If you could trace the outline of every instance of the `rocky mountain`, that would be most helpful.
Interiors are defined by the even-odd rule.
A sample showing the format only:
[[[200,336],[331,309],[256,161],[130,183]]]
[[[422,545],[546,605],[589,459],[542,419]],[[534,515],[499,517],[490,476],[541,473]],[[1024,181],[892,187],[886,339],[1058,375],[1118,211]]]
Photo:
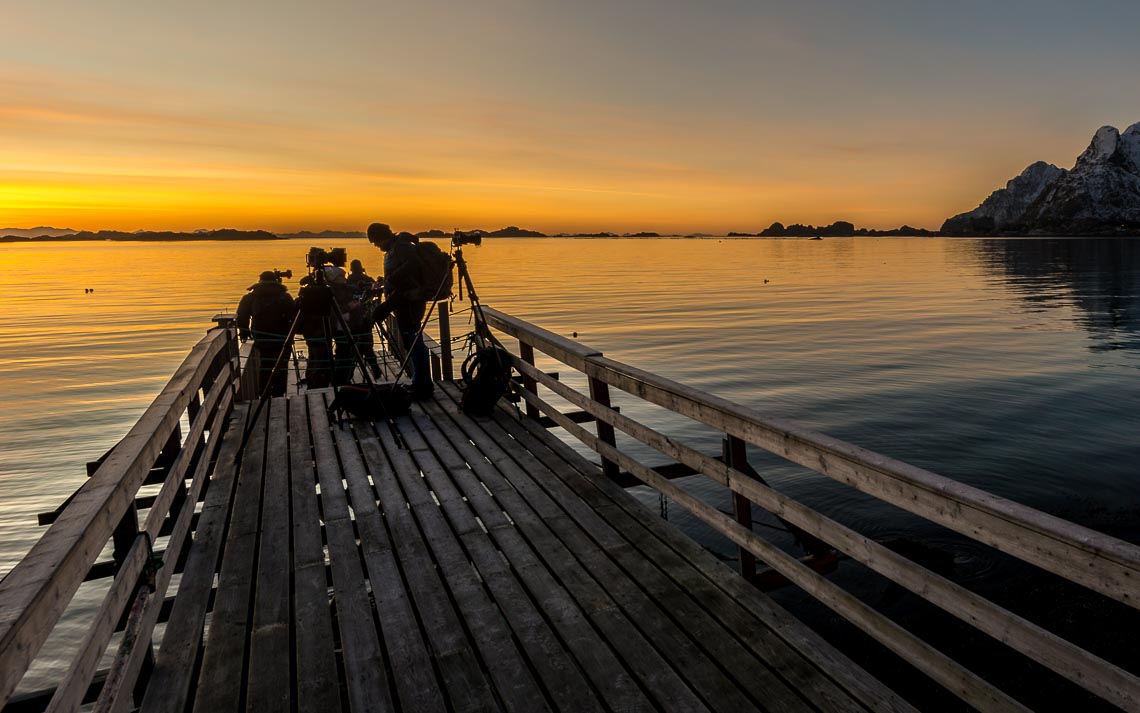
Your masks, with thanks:
[[[977,209],[948,218],[940,230],[946,235],[1140,235],[1140,121],[1122,132],[1111,126],[1104,126],[1097,131],[1088,147],[1077,159],[1072,169],[1065,170],[1044,162],[1035,163],[990,196]]]

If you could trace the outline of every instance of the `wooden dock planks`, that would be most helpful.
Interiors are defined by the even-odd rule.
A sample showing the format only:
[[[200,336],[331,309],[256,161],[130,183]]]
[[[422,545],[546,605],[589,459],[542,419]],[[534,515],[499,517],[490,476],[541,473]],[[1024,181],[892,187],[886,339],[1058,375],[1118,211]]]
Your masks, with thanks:
[[[901,701],[697,546],[659,520],[548,432],[503,414],[475,421],[459,413],[452,387],[391,424],[356,421],[330,425],[325,409],[332,394],[323,389],[271,402],[237,462],[214,475],[225,487],[211,488],[175,607],[143,710],[553,711],[722,710],[909,710]],[[159,682],[184,692],[165,701]],[[210,611],[208,594],[216,571],[217,588]]]

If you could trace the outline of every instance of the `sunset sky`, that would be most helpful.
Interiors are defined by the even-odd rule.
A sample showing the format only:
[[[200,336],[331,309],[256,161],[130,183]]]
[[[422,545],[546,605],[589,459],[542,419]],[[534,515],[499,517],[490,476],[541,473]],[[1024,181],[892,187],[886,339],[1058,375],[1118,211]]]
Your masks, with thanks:
[[[757,231],[773,221],[827,223],[840,219],[876,229],[910,224],[937,229],[945,217],[971,208],[1035,159],[1069,167],[1100,125],[1140,122],[1140,2],[807,2],[624,0],[446,2],[198,0],[191,2],[7,0],[0,17],[0,226],[134,229],[261,228],[272,230],[359,229],[376,219],[407,229],[522,226],[545,231]]]

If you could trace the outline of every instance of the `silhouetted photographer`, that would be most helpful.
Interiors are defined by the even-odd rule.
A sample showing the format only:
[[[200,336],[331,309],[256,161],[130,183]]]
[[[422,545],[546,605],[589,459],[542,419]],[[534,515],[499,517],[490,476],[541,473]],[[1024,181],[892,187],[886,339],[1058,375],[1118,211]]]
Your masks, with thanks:
[[[422,339],[421,322],[426,310],[427,296],[424,289],[424,277],[417,251],[417,239],[409,233],[394,234],[388,224],[372,223],[367,232],[369,241],[384,252],[384,286],[385,300],[374,312],[374,322],[383,322],[391,313],[395,315],[401,346],[410,365],[413,398],[422,399],[430,396],[434,389],[430,371],[429,353]]]
[[[293,273],[270,270],[262,272],[257,283],[250,286],[246,295],[240,300],[236,316],[241,341],[253,338],[254,344],[250,359],[258,374],[258,383],[264,384],[268,378],[270,396],[281,396],[285,394],[287,385],[287,374],[285,370],[272,368],[278,361],[281,353],[291,347],[290,331],[297,309],[294,300],[281,280],[282,276],[291,277]]]

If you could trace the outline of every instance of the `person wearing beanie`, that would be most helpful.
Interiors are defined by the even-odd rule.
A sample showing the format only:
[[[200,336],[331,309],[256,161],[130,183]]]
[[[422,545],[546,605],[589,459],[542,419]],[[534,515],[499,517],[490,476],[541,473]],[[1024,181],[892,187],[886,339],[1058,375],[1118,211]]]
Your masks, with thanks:
[[[239,302],[236,318],[240,339],[244,342],[252,337],[254,345],[247,368],[257,369],[259,389],[270,379],[270,395],[275,396],[284,396],[287,388],[287,368],[282,368],[273,373],[273,368],[283,350],[287,348],[288,335],[296,313],[296,305],[286,286],[282,284],[279,274],[272,270],[261,272],[258,282],[253,284]]]

